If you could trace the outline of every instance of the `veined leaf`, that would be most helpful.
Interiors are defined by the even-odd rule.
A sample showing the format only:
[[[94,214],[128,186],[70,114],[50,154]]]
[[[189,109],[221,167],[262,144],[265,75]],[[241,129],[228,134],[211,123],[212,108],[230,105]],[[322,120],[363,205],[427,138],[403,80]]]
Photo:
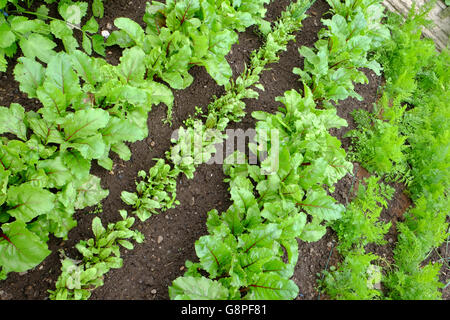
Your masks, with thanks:
[[[18,63],[14,70],[15,79],[20,83],[20,90],[28,95],[29,98],[37,98],[36,89],[41,86],[44,80],[45,70],[43,66],[39,63],[32,59],[25,57],[18,58]]]
[[[105,146],[102,136],[99,132],[99,129],[104,128],[108,123],[109,119],[109,115],[105,110],[99,109],[87,109],[85,110],[80,110],[67,116],[61,126],[64,131],[64,142],[61,147],[65,150],[70,147],[78,150],[81,154],[81,155],[87,159],[98,159],[103,155]]]
[[[108,190],[102,190],[100,183],[100,178],[95,176],[91,175],[88,181],[83,184],[77,188],[77,198],[75,202],[75,209],[82,209],[99,203],[103,199],[108,196],[109,192]]]
[[[2,167],[0,167],[0,206],[6,201],[7,197],[8,182],[9,180],[10,172],[6,170]]]
[[[308,192],[306,199],[296,205],[301,206],[304,210],[313,216],[318,218],[322,220],[335,220],[340,218],[345,209],[341,204],[336,203],[335,199],[327,195],[325,190],[321,190]]]
[[[245,253],[254,248],[259,247],[263,247],[272,246],[275,240],[279,239],[281,235],[282,231],[278,225],[273,223],[269,223],[271,224],[263,225],[259,226],[250,230],[249,234],[244,234],[239,237],[239,247],[243,249]]]
[[[64,162],[65,166],[70,169],[75,178],[82,181],[88,177],[90,172],[91,164],[90,160],[83,158],[79,152],[75,150],[66,150],[61,156]]]
[[[57,89],[66,97],[67,104],[69,104],[81,93],[81,89],[79,84],[79,80],[77,75],[72,68],[72,64],[71,57],[67,54],[62,52],[54,56],[49,62],[46,71],[45,82],[52,82]]]
[[[99,71],[96,64],[93,59],[84,53],[76,49],[70,56],[72,60],[73,67],[82,78],[82,79],[94,87],[97,82],[99,77]]]
[[[142,82],[145,74],[145,63],[144,65],[145,52],[138,47],[134,47],[125,50],[120,60],[119,68],[121,72],[120,77],[123,83],[134,82]]]
[[[228,290],[218,282],[205,278],[185,277],[181,277],[176,279],[169,288],[169,295],[172,300],[228,300]]]
[[[16,38],[14,34],[11,29],[10,25],[7,23],[1,23],[0,26],[0,48],[7,48],[11,46],[16,40]]]
[[[26,132],[27,128],[24,122],[24,115],[25,117],[24,109],[20,104],[12,103],[9,108],[0,107],[0,134],[5,133],[10,133],[14,134],[21,139],[25,141],[27,140]]]
[[[144,31],[139,24],[132,20],[128,18],[121,17],[114,20],[114,22],[115,26],[126,33],[138,46],[142,46],[144,39]]]
[[[208,272],[212,278],[214,278],[220,275],[227,270],[231,262],[232,253],[230,248],[224,243],[221,237],[215,236],[203,236],[197,242],[196,240],[195,249],[198,257],[199,257],[202,268]]]
[[[19,186],[11,186],[8,190],[7,203],[10,208],[7,213],[23,222],[27,222],[40,215],[51,211],[54,207],[55,195],[47,190],[30,186],[31,185],[23,184]]]
[[[45,160],[39,161],[38,166],[37,164],[37,169],[43,169],[48,177],[48,183],[49,183],[48,187],[53,188],[61,187],[71,181],[73,177],[69,169],[63,162],[62,158],[59,156],[54,159]]]
[[[67,2],[60,2],[58,6],[58,11],[65,21],[75,25],[80,25],[81,21],[81,19],[85,16],[87,12],[88,4],[87,2],[74,2],[71,1]]]
[[[19,43],[23,53],[25,57],[32,59],[36,57],[48,64],[52,57],[56,54],[53,50],[56,46],[54,42],[48,38],[40,34],[33,33],[27,38],[21,38]]]
[[[41,241],[38,236],[31,232],[26,227],[26,225],[23,221],[18,220],[7,224],[3,224],[1,228],[5,236],[0,241],[0,250],[2,253],[0,256],[0,265],[4,272],[24,272],[34,267],[44,260],[50,253],[45,242]]]
[[[291,300],[295,299],[298,295],[299,289],[293,281],[285,279],[277,275],[272,273],[266,274],[260,274],[255,281],[248,286],[249,290],[248,294],[245,297],[246,300]]]
[[[315,242],[319,240],[325,235],[326,231],[326,227],[322,225],[316,220],[313,219],[313,222],[309,223],[307,223],[304,227],[302,234],[300,235],[300,239],[307,242]]]

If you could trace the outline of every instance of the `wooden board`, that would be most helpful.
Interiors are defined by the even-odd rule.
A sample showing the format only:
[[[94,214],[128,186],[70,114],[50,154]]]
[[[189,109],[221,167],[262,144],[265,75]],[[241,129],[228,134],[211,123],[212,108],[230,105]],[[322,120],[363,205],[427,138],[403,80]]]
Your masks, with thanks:
[[[429,29],[425,29],[423,33],[426,37],[432,38],[435,42],[438,49],[441,50],[446,47],[449,41],[450,29],[450,17],[448,8],[443,1],[439,0],[433,9],[428,16],[434,21],[435,26]],[[384,0],[383,3],[389,10],[398,12],[406,16],[412,6],[413,0]],[[416,6],[421,7],[426,1],[424,0],[416,0]]]

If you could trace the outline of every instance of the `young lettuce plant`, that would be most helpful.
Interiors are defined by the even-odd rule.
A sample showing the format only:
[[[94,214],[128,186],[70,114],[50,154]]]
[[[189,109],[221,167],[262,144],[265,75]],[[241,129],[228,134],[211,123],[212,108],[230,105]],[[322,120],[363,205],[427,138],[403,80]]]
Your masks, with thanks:
[[[130,250],[135,247],[128,239],[132,239],[139,243],[143,243],[144,237],[139,231],[130,230],[136,219],[127,216],[126,210],[119,211],[122,218],[119,222],[108,224],[106,229],[102,224],[100,218],[95,217],[92,222],[92,230],[95,237],[86,241],[82,240],[76,246],[77,250],[84,256],[80,262],[66,257],[62,262],[62,272],[56,283],[56,290],[49,290],[51,300],[86,300],[91,296],[91,291],[98,287],[103,285],[103,276],[112,268],[121,268],[123,263],[120,253],[120,246]]]
[[[135,213],[141,221],[145,221],[155,214],[158,214],[158,210],[164,211],[171,208],[175,205],[180,203],[176,199],[176,180],[175,180],[179,173],[177,169],[171,169],[170,165],[164,163],[164,159],[158,159],[156,165],[151,168],[148,174],[144,171],[138,172],[138,177],[142,179],[139,183],[136,183],[136,193],[132,193],[123,191],[121,195],[122,200],[127,204],[137,208]]]

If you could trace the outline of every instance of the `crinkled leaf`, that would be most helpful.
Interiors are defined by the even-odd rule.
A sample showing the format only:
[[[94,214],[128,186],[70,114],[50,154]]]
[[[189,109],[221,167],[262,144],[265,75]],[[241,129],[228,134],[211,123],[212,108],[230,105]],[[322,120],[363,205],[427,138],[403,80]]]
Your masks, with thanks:
[[[0,107],[0,134],[5,133],[11,133],[15,135],[21,139],[25,141],[27,140],[26,131],[27,129],[24,120],[25,113],[24,112],[24,108],[20,105],[16,103],[12,103],[9,108]]]
[[[83,184],[77,188],[77,198],[75,202],[75,209],[81,209],[98,204],[101,200],[108,196],[109,192],[108,190],[102,190],[100,183],[100,178],[95,176],[91,175],[88,181]]]
[[[28,58],[32,59],[36,57],[47,64],[56,53],[52,50],[57,46],[54,42],[48,38],[40,34],[33,33],[27,38],[21,38],[19,43],[23,53]]]
[[[44,260],[50,253],[45,242],[42,241],[38,236],[31,232],[26,228],[26,224],[22,221],[17,220],[8,224],[3,224],[1,228],[8,240],[4,239],[0,240],[0,250],[2,253],[0,256],[0,265],[4,271],[8,272],[12,271],[17,272],[24,272],[36,266]]]
[[[63,186],[72,180],[72,175],[69,169],[65,164],[60,156],[53,159],[39,161],[38,166],[37,164],[37,169],[43,169],[48,177],[48,183],[49,183],[48,187],[53,188],[57,188]]]
[[[297,286],[292,280],[288,280],[281,277],[275,274],[270,273],[268,274],[260,274],[256,280],[249,285],[249,291],[245,298],[247,300],[294,300],[298,296],[299,290]]]
[[[229,266],[231,261],[231,257],[232,253],[230,248],[224,243],[220,237],[214,236],[202,236],[195,244],[195,249],[198,257],[199,257],[202,268],[208,272],[212,278],[214,278],[219,275],[226,271]]]
[[[322,190],[308,192],[307,197],[302,202],[298,204],[307,212],[313,216],[318,218],[322,220],[335,220],[340,218],[345,209],[341,204],[336,203],[336,200],[330,196],[327,195],[325,190],[321,189]]]
[[[172,300],[228,300],[228,290],[222,285],[218,282],[205,278],[185,277],[181,277],[173,281],[172,286],[169,287],[169,295]]]
[[[16,38],[9,24],[7,23],[1,23],[0,26],[0,48],[7,48],[11,46],[16,40]]]
[[[41,86],[44,80],[45,70],[43,66],[39,63],[32,59],[25,57],[20,57],[16,66],[14,70],[15,80],[20,83],[20,90],[28,95],[29,98],[37,98],[36,89]]]
[[[49,191],[26,184],[23,184],[19,186],[11,186],[8,190],[7,203],[10,208],[7,213],[23,222],[27,222],[40,215],[51,211],[54,207],[55,195]]]
[[[144,31],[139,24],[129,18],[121,17],[114,20],[114,22],[115,26],[126,33],[137,45],[141,46],[143,42],[144,38]]]
[[[71,2],[60,2],[58,6],[58,11],[65,21],[75,25],[80,25],[81,21],[81,19],[85,16],[87,12],[88,4],[87,2],[73,2],[69,1]]]
[[[145,63],[144,65],[145,52],[138,47],[133,47],[124,51],[123,55],[120,60],[119,68],[121,73],[120,76],[124,83],[133,82],[142,82],[145,74]]]

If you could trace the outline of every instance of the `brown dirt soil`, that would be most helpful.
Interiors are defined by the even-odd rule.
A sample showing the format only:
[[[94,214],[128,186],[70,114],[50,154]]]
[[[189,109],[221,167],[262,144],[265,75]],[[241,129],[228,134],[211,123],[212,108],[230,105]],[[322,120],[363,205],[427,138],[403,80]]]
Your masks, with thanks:
[[[174,279],[183,275],[185,260],[196,261],[194,242],[206,232],[206,213],[212,209],[223,211],[231,204],[221,165],[205,165],[198,169],[193,180],[188,180],[183,176],[178,183],[177,197],[181,204],[176,208],[155,216],[143,223],[137,220],[134,227],[145,235],[145,243],[137,245],[133,251],[122,250],[124,266],[120,269],[114,269],[105,276],[105,285],[93,291],[91,300],[124,299],[168,299],[168,287]],[[219,96],[224,92],[202,68],[194,67],[191,72],[195,79],[193,84],[185,90],[175,92],[175,104],[173,110],[173,126],[164,125],[162,121],[166,116],[165,106],[154,107],[149,116],[149,138],[131,145],[132,159],[126,163],[113,154],[114,168],[111,173],[94,164],[91,172],[101,178],[103,187],[109,189],[110,195],[102,202],[103,210],[99,215],[104,223],[120,220],[118,209],[132,210],[120,200],[120,193],[124,190],[132,192],[135,188],[134,181],[139,170],[148,170],[154,163],[153,158],[163,157],[164,153],[169,148],[171,131],[179,126],[199,105],[204,111],[214,95]],[[294,67],[303,67],[303,62],[298,53],[299,46],[312,46],[317,39],[317,33],[322,26],[320,18],[329,8],[324,0],[318,0],[309,11],[302,30],[297,33],[296,42],[290,44],[287,52],[282,53],[279,63],[270,66],[270,70],[264,72],[261,79],[265,91],[260,93],[259,99],[246,101],[248,115],[239,123],[230,125],[231,129],[246,129],[254,127],[255,121],[250,115],[252,111],[261,110],[274,113],[280,105],[274,99],[289,89],[301,89],[298,77],[291,72]],[[96,208],[88,208],[75,214],[79,225],[71,231],[67,241],[52,238],[48,244],[52,254],[37,267],[23,274],[10,274],[7,280],[0,282],[0,299],[35,300],[49,299],[47,291],[53,289],[60,272],[59,249],[63,249],[69,257],[78,257],[74,245],[81,240],[92,237],[91,223],[96,214],[89,213]],[[323,299],[316,290],[317,274],[341,260],[335,249],[336,235],[330,230],[323,239],[315,243],[299,242],[299,259],[293,279],[301,289],[298,299]],[[346,131],[356,128],[350,113],[355,107],[370,110],[377,97],[377,91],[382,79],[371,72],[366,72],[370,83],[357,86],[357,91],[365,98],[362,102],[352,99],[345,100],[338,106],[338,114],[349,122],[349,127],[331,132],[342,140],[344,149],[348,148],[350,140],[342,138]],[[106,2],[104,18],[99,22],[101,31],[117,17],[124,16],[140,22],[145,9],[145,0],[116,0]],[[233,69],[234,76],[238,75],[249,61],[251,51],[260,47],[263,43],[251,29],[239,35],[239,44],[234,46],[227,58]],[[6,74],[0,75],[0,105],[8,106],[12,102],[21,103],[27,110],[39,108],[38,101],[29,99],[19,91],[18,83],[14,81],[11,63]],[[333,196],[344,205],[351,200],[350,190],[354,182],[352,175],[347,175],[337,185]],[[392,201],[395,208],[389,215],[400,218],[410,200],[403,195],[401,186],[397,186],[396,200]],[[278,0],[268,6],[267,20],[275,21],[291,0]],[[116,64],[121,54],[120,48],[107,48],[107,61]],[[364,175],[356,162],[354,172],[359,180]],[[380,252],[392,257],[392,243]]]

